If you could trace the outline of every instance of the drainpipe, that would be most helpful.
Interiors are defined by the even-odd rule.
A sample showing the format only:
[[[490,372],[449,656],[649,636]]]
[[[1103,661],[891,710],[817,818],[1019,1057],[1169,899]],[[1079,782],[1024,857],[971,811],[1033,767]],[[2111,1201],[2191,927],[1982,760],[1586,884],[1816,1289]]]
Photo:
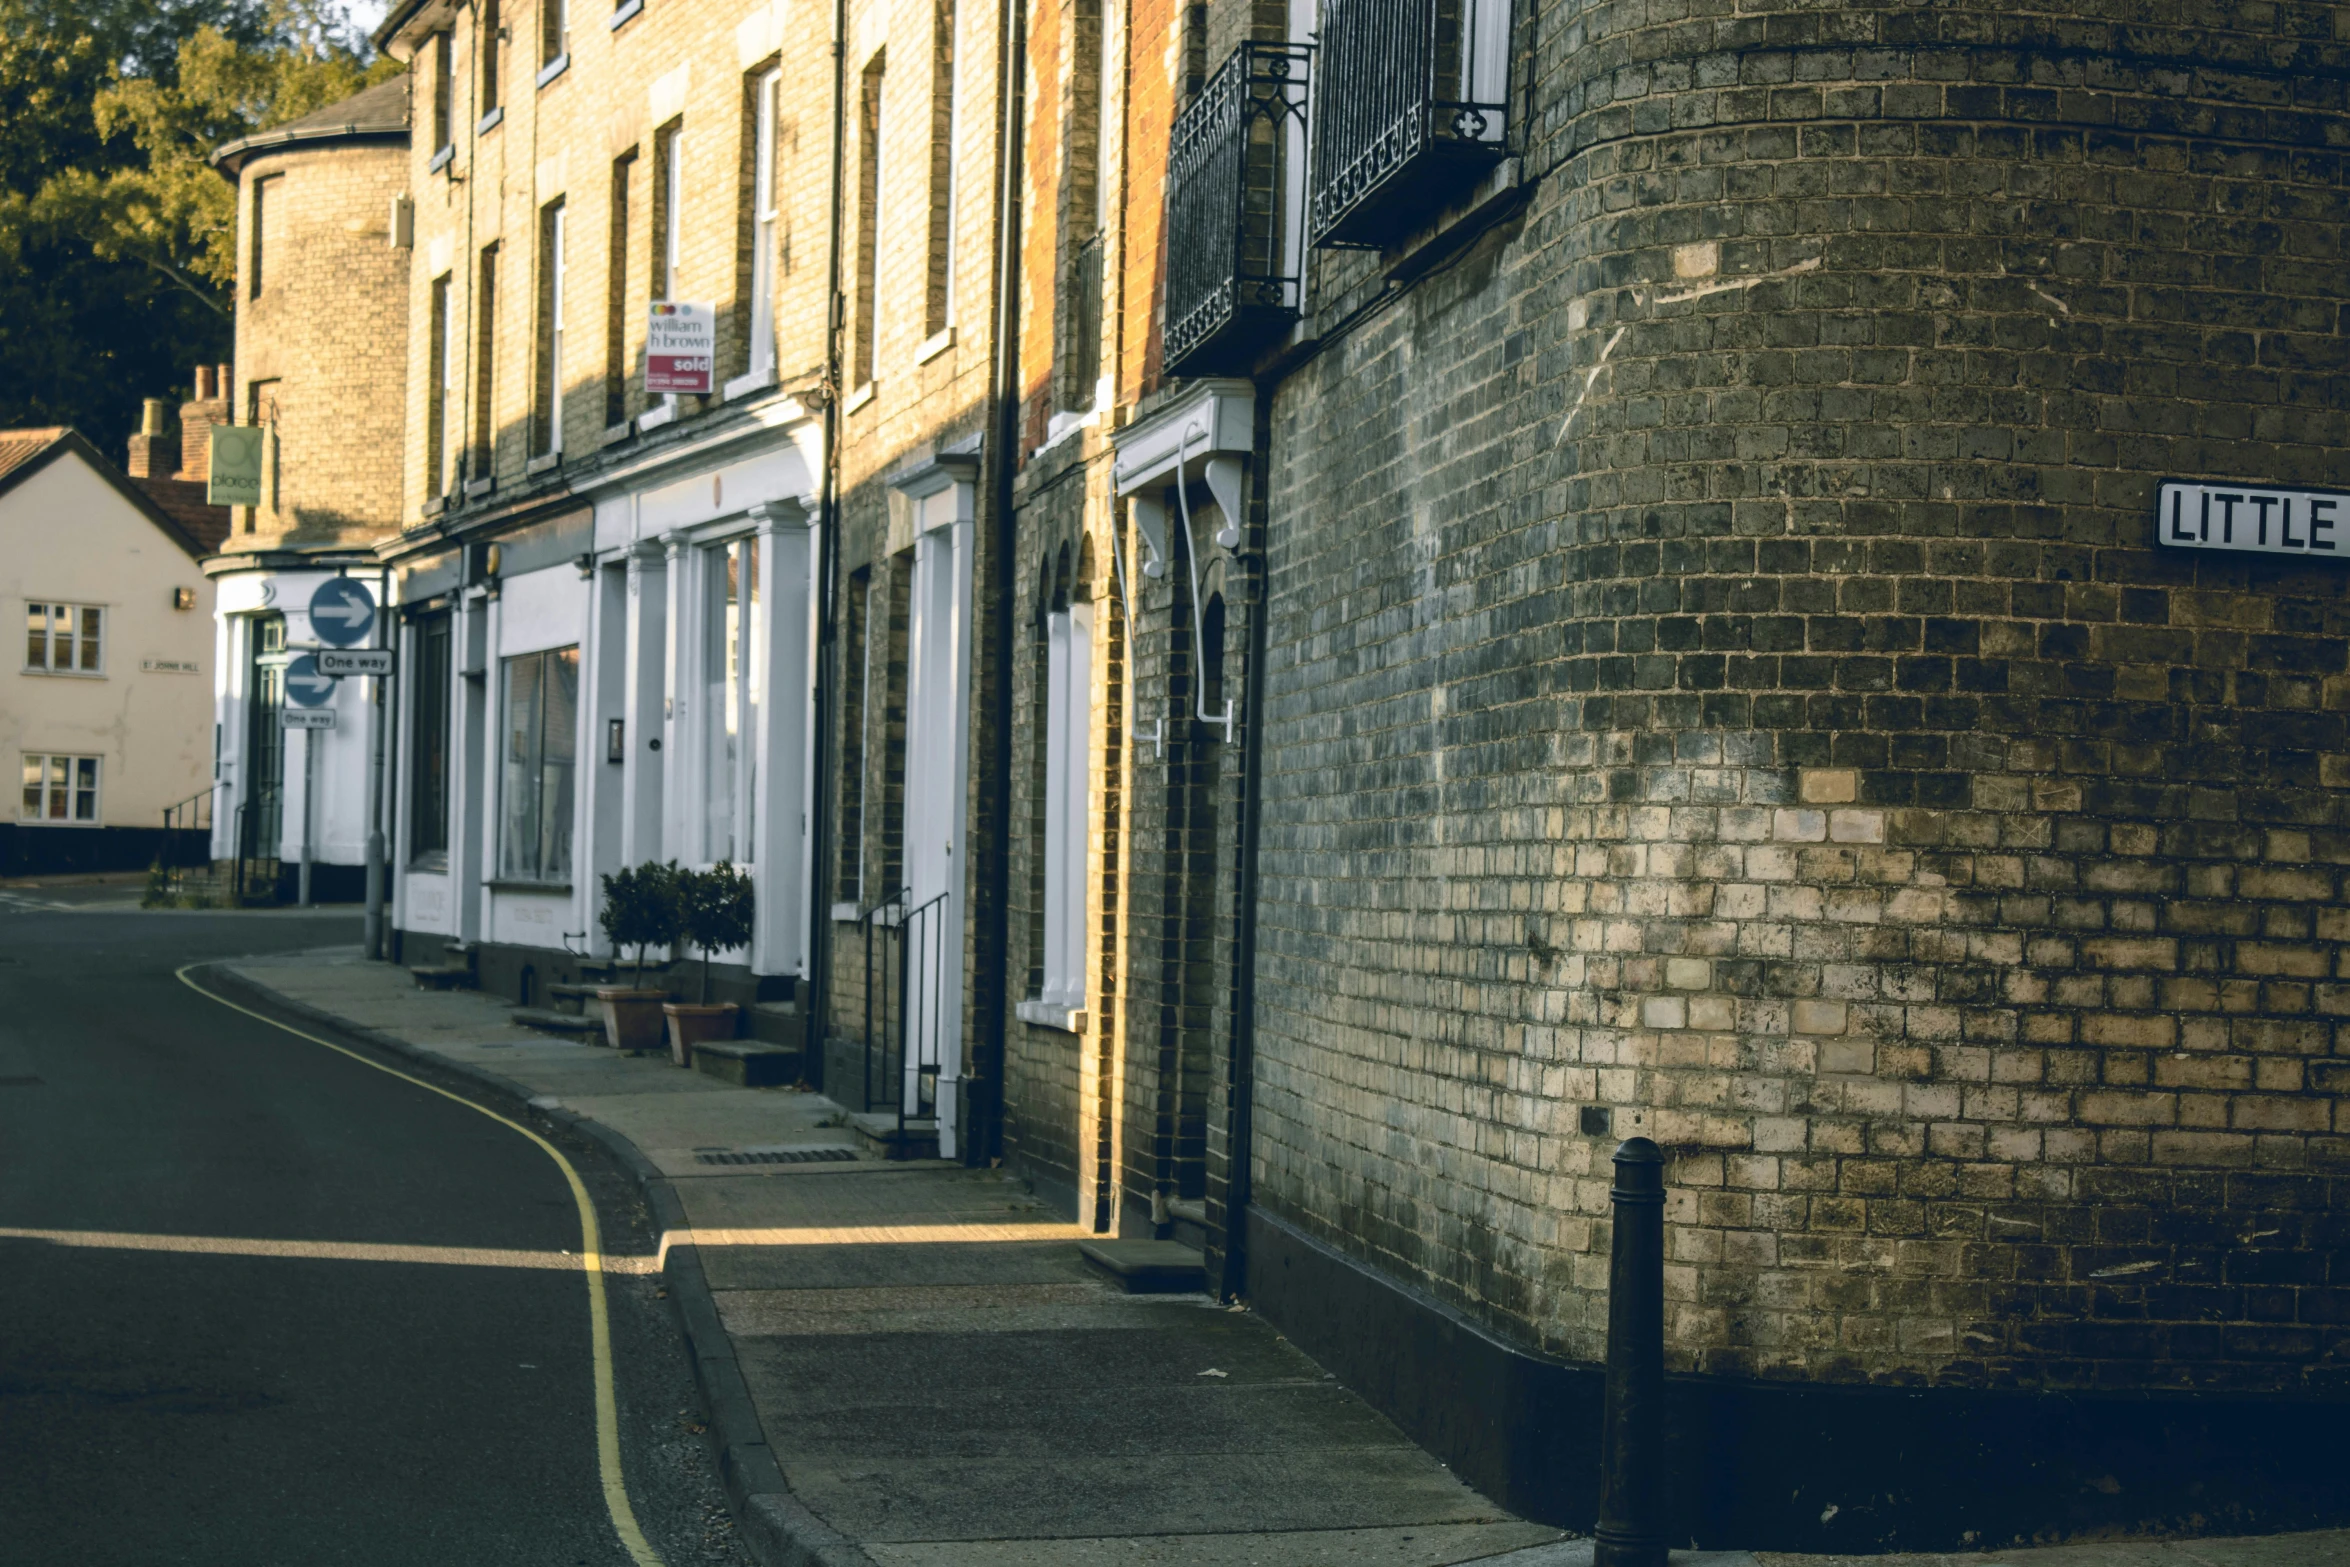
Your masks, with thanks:
[[[997,86],[1002,110],[998,156],[999,211],[996,285],[990,306],[993,364],[989,435],[983,445],[983,485],[995,509],[994,561],[998,605],[991,632],[995,669],[990,777],[1007,801],[1012,765],[1013,606],[1016,593],[1014,486],[1021,433],[1018,293],[1022,228],[1025,9],[1020,0],[999,0]],[[1010,874],[1009,833],[1000,829],[992,838],[986,876],[996,918],[981,923],[977,973],[992,976],[999,992],[985,1011],[980,1040],[985,1059],[978,1063],[984,1102],[974,1103],[974,1131],[967,1143],[967,1160],[982,1167],[1001,1155],[1003,1122]]]
[[[833,27],[833,115],[828,223],[823,459],[819,506],[820,580],[813,717],[815,733],[810,781],[809,883],[808,970],[804,996],[802,1080],[808,1079],[810,1061],[821,1067],[828,1020],[832,939],[830,900],[836,858],[825,850],[832,828],[832,789],[827,786],[833,755],[832,718],[837,688],[837,603],[843,546],[838,489],[839,456],[840,346],[844,320],[841,279],[846,103],[846,58],[847,0],[835,0]]]
[[[1254,1010],[1258,924],[1259,846],[1265,717],[1264,670],[1268,647],[1269,565],[1265,540],[1256,551],[1245,673],[1246,724],[1242,734],[1241,814],[1235,896],[1235,973],[1232,997],[1231,1060],[1228,1084],[1228,1171],[1224,1220],[1224,1258],[1218,1283],[1223,1296],[1238,1298],[1247,1290],[1246,1216],[1253,1192],[1253,1126]],[[1255,401],[1255,450],[1262,454],[1250,510],[1263,519],[1270,508],[1265,492],[1271,464],[1270,400],[1261,390]]]

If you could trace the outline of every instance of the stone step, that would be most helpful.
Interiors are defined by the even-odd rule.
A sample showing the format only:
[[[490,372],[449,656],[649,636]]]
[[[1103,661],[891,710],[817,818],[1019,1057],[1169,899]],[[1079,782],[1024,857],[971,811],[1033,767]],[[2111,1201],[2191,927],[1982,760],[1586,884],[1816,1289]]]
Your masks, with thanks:
[[[1141,1240],[1082,1239],[1078,1246],[1085,1261],[1114,1279],[1127,1294],[1168,1294],[1204,1292],[1205,1286],[1204,1262],[1200,1251],[1173,1241]]]
[[[887,1160],[928,1159],[938,1157],[938,1131],[935,1117],[908,1117],[902,1129],[894,1111],[876,1110],[850,1114],[844,1120],[856,1137],[861,1151]]]
[[[803,1017],[796,1001],[755,1002],[748,1010],[747,1018],[748,1032],[752,1038],[796,1051],[803,1045],[806,1031]]]
[[[801,1053],[752,1040],[709,1041],[694,1046],[694,1064],[697,1070],[718,1079],[744,1087],[782,1086],[798,1080]]]
[[[419,989],[434,990],[452,990],[470,985],[473,977],[471,967],[460,964],[419,964],[408,967]]]
[[[579,1014],[538,1007],[517,1007],[510,1010],[510,1019],[516,1024],[548,1032],[574,1035],[603,1034],[603,1024],[600,1017],[586,1017]]]
[[[546,993],[556,1010],[566,1010],[576,1014],[586,1014],[592,1006],[595,989],[601,988],[599,984],[550,983],[545,987]]]

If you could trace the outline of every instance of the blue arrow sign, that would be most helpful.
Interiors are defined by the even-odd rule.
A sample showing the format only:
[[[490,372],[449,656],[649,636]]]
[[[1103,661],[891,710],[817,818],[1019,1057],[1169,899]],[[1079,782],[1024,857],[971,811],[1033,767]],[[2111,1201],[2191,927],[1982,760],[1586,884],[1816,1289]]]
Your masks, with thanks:
[[[323,641],[339,647],[353,646],[364,640],[373,626],[376,605],[367,586],[353,579],[337,577],[322,582],[310,600],[309,615],[315,634]]]
[[[331,698],[337,684],[336,680],[319,672],[313,654],[300,654],[288,662],[284,674],[284,687],[287,698],[301,707],[320,707]]]

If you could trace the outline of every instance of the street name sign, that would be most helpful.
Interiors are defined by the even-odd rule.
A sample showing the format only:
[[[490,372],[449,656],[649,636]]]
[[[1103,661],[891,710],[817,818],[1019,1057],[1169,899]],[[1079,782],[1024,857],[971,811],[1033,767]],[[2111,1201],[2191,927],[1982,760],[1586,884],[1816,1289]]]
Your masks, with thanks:
[[[331,710],[324,709],[283,708],[280,713],[281,727],[287,730],[334,730],[336,714]]]
[[[2158,486],[2156,528],[2158,543],[2171,548],[2342,559],[2350,555],[2350,493],[2213,481],[2165,480]]]
[[[308,611],[313,630],[321,640],[339,647],[350,647],[364,640],[374,625],[376,609],[373,595],[363,583],[347,577],[335,577],[323,581],[312,596]]]
[[[222,425],[211,425],[207,466],[207,504],[217,506],[260,506],[262,496],[263,458],[266,427],[257,425]]]
[[[321,649],[315,656],[317,669],[321,674],[332,677],[359,676],[389,676],[393,671],[393,652],[389,649]]]
[[[645,389],[648,394],[710,394],[714,389],[714,312],[710,306],[682,302],[658,301],[651,303],[648,324]]]
[[[306,653],[289,660],[284,673],[284,689],[287,700],[301,707],[312,708],[321,707],[331,699],[337,683],[334,679],[319,672],[314,655]]]

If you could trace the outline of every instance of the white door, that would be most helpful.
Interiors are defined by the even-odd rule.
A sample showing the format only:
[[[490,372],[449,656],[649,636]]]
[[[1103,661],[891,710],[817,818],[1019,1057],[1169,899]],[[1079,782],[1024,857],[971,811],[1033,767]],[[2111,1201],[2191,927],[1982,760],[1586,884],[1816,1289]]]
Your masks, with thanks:
[[[908,1114],[936,1111],[941,1156],[956,1156],[955,1100],[962,1056],[965,874],[964,809],[968,733],[972,524],[958,516],[959,485],[918,501],[924,523],[940,522],[917,537],[910,595],[906,781],[904,957],[906,980],[903,1104]]]

